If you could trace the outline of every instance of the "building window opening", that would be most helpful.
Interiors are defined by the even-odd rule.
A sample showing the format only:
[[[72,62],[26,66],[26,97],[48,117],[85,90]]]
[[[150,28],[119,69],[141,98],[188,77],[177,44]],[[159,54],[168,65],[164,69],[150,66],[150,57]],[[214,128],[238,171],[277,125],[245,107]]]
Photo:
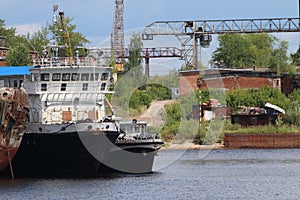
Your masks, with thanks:
[[[87,91],[88,89],[88,83],[83,83],[82,91],[83,89],[83,91]]]
[[[101,77],[101,81],[107,81],[108,79],[108,73],[103,73]]]
[[[85,73],[81,74],[81,81],[89,81],[89,74]]]
[[[61,86],[61,91],[66,91],[67,84],[66,83],[62,83]]]
[[[61,81],[61,74],[59,73],[54,73],[52,76],[52,81]]]
[[[41,74],[41,81],[49,81],[49,73],[43,73],[45,74]]]
[[[106,83],[102,83],[101,86],[100,90],[103,91],[104,91],[106,87]]]
[[[13,82],[13,86],[14,88],[18,88],[18,80],[14,80]]]
[[[90,76],[90,81],[98,81],[99,75],[98,73],[91,73]]]
[[[78,81],[79,79],[79,75],[76,73],[72,73],[71,80],[72,81]]]
[[[70,81],[70,77],[71,79],[70,73],[63,73],[62,76],[62,81]]]
[[[47,91],[47,84],[46,83],[42,83],[41,86],[41,91]]]
[[[38,74],[34,73],[33,72],[30,76],[30,80],[33,82],[38,81]]]

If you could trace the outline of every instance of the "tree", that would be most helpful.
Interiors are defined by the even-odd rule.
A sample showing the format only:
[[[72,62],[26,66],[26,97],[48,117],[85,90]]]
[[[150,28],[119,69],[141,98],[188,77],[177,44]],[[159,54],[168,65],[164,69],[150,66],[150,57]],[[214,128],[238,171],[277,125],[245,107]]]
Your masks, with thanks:
[[[77,25],[72,24],[73,18],[67,17],[69,16],[64,16],[64,17],[69,34],[71,46],[71,49],[74,51],[77,47],[81,47],[89,43],[91,42],[82,34],[78,32],[75,32],[76,26]],[[57,31],[54,33],[58,35],[59,40],[58,44],[61,45],[65,45],[68,43],[65,39],[65,31]],[[50,25],[48,26],[48,30],[53,31],[56,29],[61,30],[64,30],[62,26],[62,23],[58,23],[56,28],[52,25]],[[66,49],[61,49],[59,53],[62,56],[66,56],[67,54]],[[84,54],[84,50],[79,48],[80,54]]]
[[[289,57],[287,56],[288,44],[286,41],[283,41],[279,43],[279,47],[278,48],[273,50],[272,55],[272,59],[271,57],[269,68],[270,70],[276,72],[279,76],[281,73],[282,72],[292,72],[292,70],[289,64],[288,63]]]
[[[36,31],[38,32],[33,33],[33,35],[27,35],[27,39],[29,42],[29,46],[31,51],[38,52],[36,53],[42,54],[44,47],[47,44],[49,44],[50,40],[47,38],[48,32],[46,28],[41,28],[43,29]]]
[[[226,35],[222,35],[218,37],[219,43],[219,48],[216,49],[213,54],[213,58],[214,62],[224,63],[224,67],[235,68],[243,68],[247,67],[252,66],[255,64],[255,49],[246,35],[238,35],[240,34],[234,35],[228,34]]]
[[[236,34],[234,35],[222,35],[218,37],[219,43],[219,47],[214,52],[212,57],[214,63],[220,63],[221,67],[236,68],[247,68],[255,66],[265,66],[270,67],[271,70],[280,72],[284,71],[291,71],[290,67],[288,64],[289,58],[287,55],[288,42],[283,41],[278,44],[278,39],[275,37],[268,34]]]
[[[29,49],[25,44],[21,43],[18,44],[10,48],[9,53],[7,56],[6,60],[8,64],[8,65],[15,66],[25,66],[29,65],[31,61],[29,58]]]
[[[0,19],[0,36],[2,36],[6,37],[6,44],[8,48],[14,45],[14,39],[16,36],[16,28],[6,28],[5,21],[5,20]]]
[[[140,35],[138,34],[133,34],[131,37],[129,45],[128,44],[129,54],[128,60],[125,64],[125,73],[128,72],[132,75],[137,76],[137,78],[140,76],[142,76],[142,64],[141,66],[142,61],[141,52],[141,48],[143,47],[143,43]]]
[[[8,65],[17,66],[22,66],[30,64],[29,55],[29,44],[27,40],[24,36],[16,35],[16,29],[14,28],[6,28],[5,25],[5,20],[0,20],[0,35],[6,37],[6,44],[8,49],[8,54],[6,58],[6,61]]]
[[[296,66],[300,66],[300,46],[299,46],[297,51],[293,54],[291,54],[292,64]]]
[[[49,44],[48,34],[48,30],[53,30],[55,29],[53,25],[49,25],[47,28],[43,28],[32,35],[22,36],[16,34],[16,28],[5,28],[5,21],[0,19],[0,35],[6,37],[7,41],[7,46],[9,50],[7,57],[7,63],[10,65],[19,66],[26,65],[30,64],[29,55],[29,51],[35,51],[41,54],[43,50],[43,46]],[[82,46],[90,42],[80,33],[75,31],[76,25],[71,24],[72,18],[66,17],[65,19],[68,27],[71,43],[72,49]],[[56,33],[60,39],[59,45],[65,45],[66,42],[62,39],[65,34],[61,31],[56,32]],[[60,55],[66,55],[65,50],[60,51]],[[57,30],[62,30],[61,24],[58,24]],[[84,49],[80,49],[82,55],[83,53]]]

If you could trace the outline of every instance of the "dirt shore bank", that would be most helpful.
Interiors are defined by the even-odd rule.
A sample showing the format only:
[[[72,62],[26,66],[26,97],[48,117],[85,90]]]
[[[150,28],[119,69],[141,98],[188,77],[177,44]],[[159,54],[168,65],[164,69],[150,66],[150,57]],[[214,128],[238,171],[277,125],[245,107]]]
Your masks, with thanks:
[[[187,142],[183,143],[166,143],[166,145],[160,149],[163,150],[193,150],[214,149],[224,149],[224,145],[222,144],[217,143],[212,145],[203,145],[195,144],[191,142]]]

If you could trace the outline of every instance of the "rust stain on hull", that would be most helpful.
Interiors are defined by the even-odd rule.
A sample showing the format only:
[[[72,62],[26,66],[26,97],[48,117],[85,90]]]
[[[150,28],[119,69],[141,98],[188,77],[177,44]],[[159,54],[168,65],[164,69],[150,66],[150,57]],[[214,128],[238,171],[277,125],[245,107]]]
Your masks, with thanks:
[[[0,88],[0,120],[1,124],[0,131],[0,172],[7,167],[12,159],[16,153],[21,142],[23,134],[26,130],[29,118],[29,111],[28,96],[26,92],[21,89],[5,88]]]

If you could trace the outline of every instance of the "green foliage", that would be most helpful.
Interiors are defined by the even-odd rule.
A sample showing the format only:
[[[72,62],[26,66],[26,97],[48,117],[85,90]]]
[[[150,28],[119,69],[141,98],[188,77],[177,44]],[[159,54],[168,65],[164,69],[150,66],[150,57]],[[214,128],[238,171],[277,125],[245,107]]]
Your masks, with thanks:
[[[141,107],[142,106],[146,106],[148,109],[151,103],[152,99],[150,95],[144,92],[134,92],[131,97],[129,103],[129,107],[133,109],[137,109]]]
[[[42,54],[43,50],[45,45],[49,43],[50,41],[47,37],[48,32],[46,28],[41,28],[43,29],[39,30],[31,35],[32,36],[28,35],[27,38],[27,39],[29,43],[30,50],[34,51],[40,54]]]
[[[165,124],[162,129],[161,132],[162,139],[165,141],[169,141],[173,139],[178,132],[178,129],[180,125],[181,117],[181,110],[180,105],[179,103],[175,103],[173,104],[169,104],[165,105],[166,116],[164,116]]]
[[[76,25],[72,24],[73,18],[71,18],[67,16],[63,17],[65,18],[66,23],[69,34],[71,44],[71,48],[73,51],[73,55],[74,53],[74,52],[77,47],[81,47],[87,44],[91,42],[82,34],[78,32],[75,32],[76,28]],[[66,45],[67,43],[67,41],[65,39],[65,32],[63,31],[57,31],[56,34],[58,35],[59,41],[59,45]],[[61,49],[58,53],[62,56],[66,56],[67,54],[66,49]],[[47,30],[53,31],[56,28],[52,25],[47,26]],[[59,30],[63,30],[62,24],[61,23],[57,23],[57,29]],[[80,53],[80,55],[84,55],[84,49],[80,48],[82,49],[78,49]],[[57,16],[58,19],[61,17]],[[42,33],[44,32],[43,30]]]
[[[223,62],[226,67],[235,68],[243,68],[247,67],[252,66],[255,64],[255,46],[251,44],[251,41],[247,38],[248,36],[247,35],[243,35],[237,34],[238,35],[230,34],[226,34],[218,37],[219,43],[219,48],[213,52],[213,59],[214,61]]]
[[[201,90],[197,89],[196,88],[195,93],[197,97],[200,101],[202,103],[208,102],[211,99],[218,99],[218,100],[221,105],[225,105],[227,104],[226,99],[226,91],[223,89],[207,88],[205,88]]]
[[[287,57],[288,43],[285,41],[280,42],[280,43],[278,48],[273,50],[272,55],[270,62],[269,67],[270,70],[275,72],[279,75],[283,72],[288,72],[292,73],[293,70],[292,69],[289,65],[288,63],[289,59],[288,55]]]
[[[9,50],[6,61],[7,61],[8,65],[17,66],[24,66],[29,64],[30,63],[29,56],[30,47],[29,43],[25,37],[16,34],[16,29],[14,28],[6,28],[5,26],[5,22],[4,20],[0,20],[0,36],[2,36],[6,37],[6,44],[9,49]]]
[[[269,87],[270,86],[266,87],[263,87],[257,90],[252,89],[250,90],[235,89],[235,90],[228,91],[226,95],[227,105],[233,108],[234,111],[238,111],[241,106],[262,107],[268,102],[272,104],[274,104],[284,109],[287,109],[288,103],[289,101],[285,95],[281,93],[281,91],[275,88]]]
[[[138,80],[142,75],[142,64],[141,66],[142,60],[141,53],[141,48],[143,47],[143,43],[140,35],[138,34],[133,34],[131,37],[129,45],[128,43],[129,55],[128,60],[125,64],[125,69],[124,73],[130,73],[128,74],[135,76]]]
[[[9,52],[7,57],[7,61],[9,65],[16,66],[21,66],[30,64],[31,60],[29,60],[29,51],[33,51],[37,52],[41,54],[43,50],[43,46],[47,45],[49,43],[49,39],[47,38],[48,30],[54,30],[53,24],[46,28],[43,28],[30,36],[29,33],[26,37],[22,36],[16,34],[16,28],[5,28],[5,21],[0,19],[0,35],[6,37],[7,41],[7,47],[9,48]],[[69,32],[71,43],[72,49],[74,50],[78,47],[90,42],[80,33],[75,31],[76,25],[71,24],[72,18],[65,17],[67,24]],[[60,31],[56,33],[61,39],[59,45],[65,45],[66,42],[62,39],[64,33]],[[67,53],[62,49],[60,52],[61,55],[65,55]],[[58,29],[61,30],[61,25],[62,24],[58,23]],[[81,54],[85,53],[81,48]]]
[[[180,97],[181,108],[182,110],[182,114],[181,118],[184,120],[190,120],[192,116],[192,111],[193,105],[197,105],[199,104],[199,100],[196,94],[197,93],[190,93],[189,95]]]
[[[299,98],[298,101],[293,101],[290,105],[288,109],[287,108],[286,113],[284,117],[286,123],[288,123],[294,125],[298,125],[299,127],[300,123],[300,111]]]
[[[198,130],[199,122],[196,120],[181,120],[180,123],[180,125],[177,132],[175,137],[173,138],[177,141],[185,142],[186,141],[193,141]]]
[[[171,99],[171,90],[168,88],[158,84],[148,84],[139,88],[139,90],[143,91],[150,95],[151,96],[153,100],[166,100]]]
[[[29,58],[29,51],[28,47],[23,44],[24,43],[20,43],[10,48],[9,53],[7,56],[6,60],[8,64],[8,65],[15,66],[25,66],[29,65],[31,61]]]
[[[298,102],[296,103],[300,104],[300,89],[298,89],[294,90],[291,94],[288,95],[288,99],[292,102]]]
[[[291,54],[292,64],[298,66],[300,66],[300,45],[299,47],[295,53],[293,54]]]
[[[170,70],[168,74],[166,75],[160,76],[162,75],[156,75],[150,78],[149,82],[152,83],[157,84],[162,86],[167,87],[171,89],[173,87],[178,87],[179,82],[178,71],[174,70]]]
[[[278,39],[275,37],[268,34],[235,34],[229,35],[225,34],[218,37],[219,42],[219,46],[214,52],[212,57],[214,62],[220,63],[220,67],[239,68],[247,68],[255,66],[268,66],[271,71],[275,71],[279,74],[283,72],[293,72],[293,70],[289,64],[289,58],[287,55],[288,43],[284,41],[278,43]]]
[[[196,135],[195,136],[193,142],[197,144],[210,145],[218,142],[219,143],[223,141],[223,136],[224,138],[223,131],[223,127],[224,121],[222,120],[213,120],[211,121],[206,121],[200,125],[198,126],[198,130]]]
[[[256,134],[265,133],[299,133],[300,131],[300,127],[298,126],[284,124],[280,126],[267,125],[265,126],[258,126],[242,127],[238,125],[231,125],[229,124],[223,131],[223,133],[258,133]]]

